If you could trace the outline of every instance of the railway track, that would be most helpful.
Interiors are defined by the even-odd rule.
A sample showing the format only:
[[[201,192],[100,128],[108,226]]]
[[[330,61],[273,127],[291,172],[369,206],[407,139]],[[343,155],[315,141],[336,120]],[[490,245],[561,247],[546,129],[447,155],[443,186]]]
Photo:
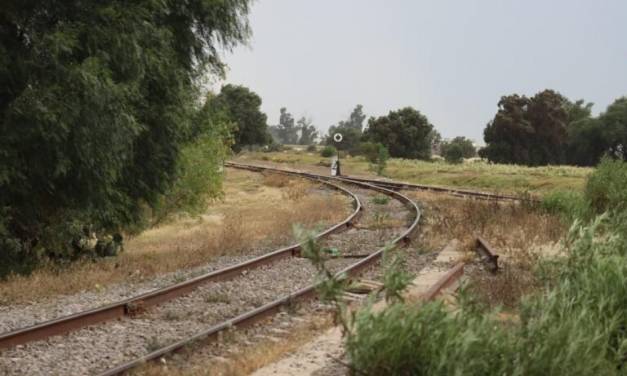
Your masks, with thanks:
[[[90,354],[101,366],[96,368],[100,375],[112,375],[122,373],[152,359],[156,359],[200,340],[209,341],[218,337],[225,329],[249,325],[278,312],[283,307],[295,301],[315,297],[316,287],[308,260],[298,258],[300,248],[297,244],[228,268],[216,271],[185,282],[96,309],[78,313],[0,335],[0,347],[14,347],[21,344],[20,349],[8,349],[1,357],[12,351],[44,350],[49,346],[61,346],[67,351],[76,351],[97,342],[99,338],[120,338],[106,344],[115,348],[111,354]],[[366,196],[366,191],[389,195],[407,209],[409,224],[392,239],[391,244],[400,245],[407,243],[420,218],[420,210],[409,198],[395,191],[362,182],[304,174],[295,174],[310,179],[320,181],[351,196],[354,203],[354,212],[345,220],[316,236],[321,239],[352,226],[362,212],[362,202],[356,194],[337,184],[348,184],[362,191],[359,195]],[[167,326],[181,331],[184,335],[165,343],[154,343],[148,353],[137,356],[116,358],[115,347],[122,349],[134,346],[125,342],[125,337],[145,337],[152,327],[158,327],[163,320],[178,321],[177,325]],[[170,313],[197,316],[220,306],[220,299],[227,300],[234,299],[235,294],[242,297],[246,309],[227,312],[229,318],[199,331],[198,325],[185,326],[192,320],[179,320]],[[366,254],[337,260],[335,267],[338,274],[349,278],[378,262],[384,251],[384,246]],[[280,289],[258,301],[245,301],[262,292],[264,288],[272,289],[282,277],[286,279],[289,290]],[[94,370],[88,364],[69,373],[93,374]],[[259,167],[229,166],[256,171],[267,171],[293,174]],[[217,297],[210,297],[214,290],[224,288],[232,293]],[[148,310],[148,308],[176,298],[174,302]],[[47,338],[70,331],[71,335],[64,337]],[[243,293],[256,288],[260,289],[248,295]],[[48,338],[47,342],[27,343]],[[121,320],[103,324],[103,322],[121,318]],[[112,358],[105,359],[106,367],[102,367],[103,357]],[[167,333],[157,333],[167,338]],[[295,269],[289,273],[284,273],[291,268]],[[373,239],[366,239],[369,244]],[[34,368],[30,373],[37,372]]]
[[[372,179],[350,176],[343,176],[342,179],[352,181],[366,183],[396,191],[405,190],[427,191],[437,193],[442,193],[461,197],[488,200],[519,202],[523,201],[533,203],[540,202],[536,199],[531,197],[521,197],[510,195],[504,195],[487,192],[476,191],[427,185],[402,182],[390,180]],[[235,167],[236,166],[253,170],[261,168],[277,172],[289,173],[312,177],[325,178],[324,176],[305,172],[295,171],[255,165],[249,165],[232,162],[227,162],[227,166]]]

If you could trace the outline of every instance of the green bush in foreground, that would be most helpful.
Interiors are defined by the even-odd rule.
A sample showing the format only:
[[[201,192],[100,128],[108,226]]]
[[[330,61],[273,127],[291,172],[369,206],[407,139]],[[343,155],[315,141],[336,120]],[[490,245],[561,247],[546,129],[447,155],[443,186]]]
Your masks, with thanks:
[[[569,241],[570,255],[560,269],[559,284],[547,294],[537,294],[521,304],[521,323],[505,323],[494,320],[492,313],[482,314],[475,310],[471,300],[461,299],[459,311],[451,312],[437,302],[421,306],[396,304],[376,314],[367,308],[358,313],[346,338],[346,348],[353,368],[370,375],[533,375],[620,375],[623,355],[627,352],[627,265],[626,251],[614,237],[605,237],[600,220],[588,227],[574,226]]]
[[[593,173],[589,176],[585,190],[585,195],[591,209],[596,213],[602,213],[609,210],[616,211],[627,210],[627,162],[607,158],[603,158],[601,162]]]
[[[336,155],[337,151],[335,147],[331,146],[326,146],[321,150],[320,155],[323,157],[331,157],[335,155]]]

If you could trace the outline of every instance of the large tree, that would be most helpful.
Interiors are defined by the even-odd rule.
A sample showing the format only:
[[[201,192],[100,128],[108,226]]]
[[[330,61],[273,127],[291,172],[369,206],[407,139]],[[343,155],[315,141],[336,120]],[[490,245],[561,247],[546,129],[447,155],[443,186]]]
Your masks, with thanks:
[[[267,123],[267,116],[260,109],[262,102],[260,96],[245,87],[229,84],[222,87],[220,94],[215,98],[216,106],[225,112],[235,125],[233,132],[233,150],[237,151],[241,150],[243,146],[250,145],[266,145],[270,140]]]
[[[312,145],[315,141],[318,136],[318,132],[311,119],[302,117],[297,121],[297,127],[300,133],[298,144],[301,145]]]
[[[620,158],[627,161],[627,97],[621,97],[608,106],[606,110],[598,116],[598,120],[600,124],[603,141],[610,156]]]
[[[406,107],[395,111],[391,111],[387,116],[383,116],[376,118],[370,118],[364,135],[366,139],[372,142],[377,142],[382,144],[389,150],[390,156],[399,158],[422,159],[428,159],[431,157],[432,135],[433,126],[423,114],[411,107]]]
[[[172,186],[179,171],[177,165],[181,148],[194,140],[205,127],[197,117],[199,80],[209,72],[222,74],[223,64],[217,51],[221,48],[231,48],[248,38],[249,29],[246,17],[249,11],[249,0],[202,1],[30,1],[4,0],[0,9],[0,179],[0,255],[33,253],[66,247],[68,232],[77,232],[78,224],[91,224],[96,230],[114,231],[140,220],[146,206],[153,206]]]
[[[487,158],[491,161],[499,163],[513,163],[531,165],[559,164],[565,162],[566,132],[568,122],[567,99],[557,92],[550,90],[545,90],[530,98],[517,95],[503,96],[498,104],[498,110],[493,120],[489,123],[484,131],[484,139],[487,145],[481,152],[482,156]]]
[[[449,150],[449,149],[454,148],[455,150],[459,150],[460,156],[463,158],[470,158],[475,157],[477,153],[476,149],[471,140],[463,136],[459,136],[447,141],[442,142],[441,147],[441,152],[442,156],[445,156]]]
[[[329,127],[328,135],[325,141],[326,145],[333,145],[338,149],[348,151],[352,153],[358,152],[363,133],[363,124],[366,116],[363,112],[363,106],[359,103],[352,111],[347,120],[338,121],[337,125],[333,125]],[[343,140],[339,143],[337,143],[333,140],[333,136],[337,133],[342,134]]]
[[[566,155],[568,164],[584,166],[593,166],[598,163],[606,148],[605,144],[602,137],[600,122],[596,119],[592,118],[591,112],[593,104],[587,103],[583,100],[577,100],[576,102],[566,102],[566,110],[568,114],[567,139]]]
[[[298,140],[298,129],[295,124],[293,116],[289,113],[285,107],[280,109],[280,113],[279,124],[276,126],[271,128],[271,132],[278,142],[285,144],[297,144]]]

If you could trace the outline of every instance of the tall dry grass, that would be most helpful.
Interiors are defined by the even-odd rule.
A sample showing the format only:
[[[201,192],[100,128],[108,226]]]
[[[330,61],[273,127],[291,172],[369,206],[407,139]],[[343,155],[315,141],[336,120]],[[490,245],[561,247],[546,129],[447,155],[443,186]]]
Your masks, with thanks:
[[[290,244],[295,241],[292,232],[293,224],[299,223],[307,228],[320,227],[323,223],[327,226],[344,218],[350,213],[350,204],[346,198],[337,193],[329,193],[318,190],[312,185],[299,179],[289,179],[279,188],[257,174],[239,171],[229,172],[225,184],[226,200],[211,206],[201,218],[188,218],[183,216],[171,223],[149,230],[127,242],[125,252],[116,258],[93,261],[81,261],[62,267],[51,265],[40,269],[28,276],[14,276],[0,283],[0,304],[21,303],[61,294],[70,294],[85,290],[99,290],[110,284],[125,282],[138,282],[161,274],[202,265],[221,255],[235,255],[261,249],[269,249]]]
[[[479,269],[469,271],[472,293],[480,301],[489,306],[501,305],[506,308],[515,308],[523,297],[540,287],[534,269],[543,253],[558,248],[558,242],[568,230],[560,217],[535,208],[519,204],[464,199],[424,192],[411,192],[407,194],[419,201],[424,217],[421,227],[421,242],[425,248],[433,250],[441,249],[450,239],[456,238],[460,240],[469,260],[475,258],[476,237],[481,236],[491,244],[499,256],[500,271],[496,276]]]

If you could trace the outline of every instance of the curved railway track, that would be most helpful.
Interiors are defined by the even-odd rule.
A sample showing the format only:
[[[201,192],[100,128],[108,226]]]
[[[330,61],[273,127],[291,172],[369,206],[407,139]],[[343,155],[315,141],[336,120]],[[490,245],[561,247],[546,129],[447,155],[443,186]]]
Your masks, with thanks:
[[[510,195],[504,195],[487,192],[476,191],[461,189],[410,183],[390,180],[372,179],[350,176],[342,176],[342,181],[350,181],[366,183],[374,185],[391,190],[397,191],[402,190],[414,190],[448,194],[460,197],[490,200],[519,202],[524,201],[534,203],[540,202],[536,199],[531,197],[521,197]],[[226,162],[227,166],[250,169],[254,171],[260,169],[283,173],[295,174],[306,177],[315,177],[321,179],[329,179],[329,177],[305,172],[282,169],[256,165],[243,164],[234,162]]]
[[[97,308],[84,311],[54,319],[23,328],[0,334],[0,349],[11,347],[33,341],[45,339],[52,336],[66,333],[87,326],[127,316],[131,316],[148,308],[186,294],[203,284],[215,281],[223,281],[255,268],[297,255],[300,249],[300,244],[294,244],[232,266],[204,274],[186,281]],[[354,210],[347,218],[315,236],[317,240],[350,227],[360,214],[362,210],[362,205],[357,196],[339,185],[324,181],[320,181],[325,185],[346,195],[352,199]]]
[[[8,347],[45,338],[106,321],[127,316],[141,315],[147,308],[189,293],[203,284],[235,278],[257,268],[277,263],[284,259],[290,259],[299,255],[300,243],[233,266],[206,274],[181,283],[99,308],[78,313],[0,335],[0,347]],[[147,354],[108,369],[100,374],[105,375],[120,374],[141,364],[148,360],[159,358],[198,340],[211,340],[217,338],[220,333],[229,328],[249,325],[277,312],[283,307],[296,301],[314,297],[316,293],[316,283],[310,283],[305,286],[255,308],[205,329],[183,339],[158,348]],[[254,171],[268,171],[300,176],[322,182],[353,197],[354,212],[342,222],[317,235],[319,239],[350,227],[361,213],[362,205],[356,194],[334,183],[348,184],[388,195],[402,203],[411,214],[411,222],[390,244],[399,245],[408,243],[411,235],[420,220],[420,211],[414,202],[400,193],[384,188],[361,182],[338,178],[330,178],[311,174],[295,173],[255,166],[230,165],[230,167],[247,169]],[[343,267],[336,273],[350,278],[378,261],[384,252],[384,248],[380,248],[351,264]]]

